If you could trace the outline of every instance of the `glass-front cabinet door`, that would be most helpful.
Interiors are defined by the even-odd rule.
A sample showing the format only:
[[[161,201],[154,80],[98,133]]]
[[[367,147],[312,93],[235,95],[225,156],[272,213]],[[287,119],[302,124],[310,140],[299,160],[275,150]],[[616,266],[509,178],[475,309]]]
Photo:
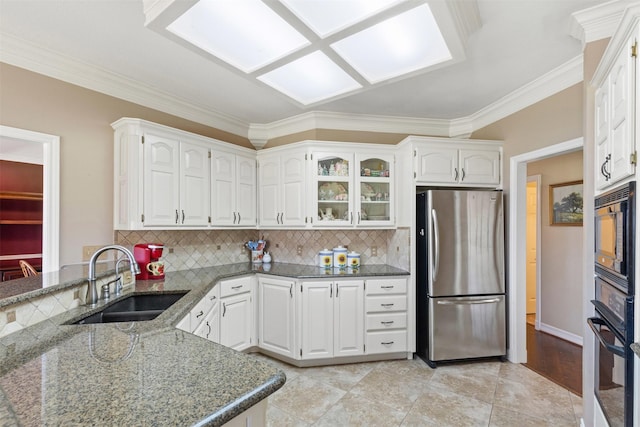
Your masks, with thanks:
[[[353,186],[354,168],[353,153],[333,153],[313,152],[312,157],[314,166],[312,172],[316,179],[312,188],[314,193],[312,199],[315,206],[313,226],[351,226],[355,224],[353,208]]]
[[[360,226],[378,226],[393,225],[395,221],[393,176],[394,156],[389,154],[379,154],[371,155],[357,154],[356,159],[357,174],[356,185],[356,224]]]

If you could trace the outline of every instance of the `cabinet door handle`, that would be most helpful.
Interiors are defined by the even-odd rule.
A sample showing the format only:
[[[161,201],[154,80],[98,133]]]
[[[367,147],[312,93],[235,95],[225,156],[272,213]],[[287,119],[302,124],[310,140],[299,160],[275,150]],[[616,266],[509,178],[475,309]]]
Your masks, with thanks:
[[[395,287],[392,285],[384,285],[386,286],[381,286],[381,289],[392,289]]]
[[[340,284],[336,283],[336,298],[338,298],[339,286],[339,285]]]
[[[185,213],[183,209],[182,211],[182,224],[184,224],[185,220]]]
[[[226,303],[223,303],[223,311],[222,316],[224,317],[226,313]]]
[[[216,299],[216,298],[215,294],[214,296],[211,296],[210,299],[212,301]]]
[[[388,303],[384,304],[381,304],[382,307],[390,307],[394,306],[394,303]]]
[[[240,224],[241,220],[241,216],[239,212],[238,213],[238,224]]]
[[[236,224],[236,212],[233,213],[234,217],[233,224]]]
[[[391,341],[387,342],[381,342],[381,345],[390,345],[394,344],[394,341]]]
[[[208,328],[208,333],[207,331],[206,338],[208,339],[210,335],[212,330],[210,325],[208,321],[207,320],[206,324]]]
[[[196,318],[198,318],[202,316],[204,314],[202,310],[196,315]]]
[[[461,168],[462,174],[461,181],[464,181],[465,177],[465,172],[464,168]]]
[[[333,294],[333,287],[334,286],[330,285],[330,298],[332,298]]]
[[[350,212],[350,223],[353,224],[353,212]]]
[[[293,294],[292,290],[293,284],[290,284],[290,298],[293,298]]]
[[[178,224],[179,220],[179,214],[177,208],[175,211],[175,223]]]
[[[361,220],[361,214],[359,211],[357,217],[357,224],[360,224]]]
[[[381,321],[380,323],[383,325],[390,325],[394,323],[394,321]]]
[[[454,181],[457,181],[458,179],[458,174],[459,176],[458,169],[456,168],[454,168],[455,175],[454,177]]]
[[[244,286],[242,285],[238,285],[236,286],[232,286],[231,289],[233,290],[237,290],[242,288]]]

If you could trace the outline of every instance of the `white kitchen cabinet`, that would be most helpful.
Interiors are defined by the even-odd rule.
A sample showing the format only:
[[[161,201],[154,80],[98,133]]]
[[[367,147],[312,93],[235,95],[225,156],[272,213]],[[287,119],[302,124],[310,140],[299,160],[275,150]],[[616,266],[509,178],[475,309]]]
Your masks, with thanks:
[[[635,66],[637,59],[637,44],[640,37],[637,25],[631,29],[627,29],[613,38],[594,76],[593,84],[597,87],[595,95],[595,169],[594,173],[596,190],[601,191],[605,190],[629,177],[634,176],[637,162],[635,128],[637,121],[635,117],[637,98],[637,85],[638,73]]]
[[[143,161],[145,186],[143,208],[143,222],[145,226],[207,226],[209,215],[209,184],[208,147],[176,140],[149,133],[144,138],[144,156]]]
[[[414,154],[415,160],[414,177],[417,184],[447,185],[454,186],[483,186],[498,187],[501,182],[501,146],[492,144],[466,144],[453,141],[444,143],[435,143],[427,138],[409,137],[414,140]]]
[[[308,221],[306,214],[306,171],[307,157],[306,150],[298,148],[272,152],[267,154],[258,153],[259,197],[259,226],[267,228],[298,227],[305,226]]]
[[[332,151],[324,152],[314,151],[311,156],[312,160],[312,203],[311,212],[316,214],[311,224],[315,227],[364,227],[368,226],[393,227],[395,223],[395,212],[394,155],[389,153],[379,153],[354,148],[353,151]]]
[[[306,281],[300,284],[301,290],[301,359],[316,359],[346,356],[362,355],[364,351],[364,323],[363,308],[364,282],[360,280],[345,280],[338,281]]]
[[[194,334],[215,342],[219,342],[220,324],[219,326],[220,306],[220,288],[217,285],[206,294],[176,326],[177,328]]]
[[[356,203],[356,218],[355,222],[357,226],[393,226],[395,222],[395,192],[394,183],[395,179],[394,160],[393,154],[364,154],[356,153],[356,193],[355,197]]]
[[[248,348],[252,345],[253,329],[253,295],[252,276],[242,277],[242,278],[226,280],[219,283],[221,295],[220,296],[221,311],[220,318],[220,344],[221,344],[239,351]]]
[[[294,292],[295,282],[290,279],[280,279],[266,276],[258,278],[259,299],[259,320],[258,324],[259,334],[259,347],[291,358],[296,358],[295,335],[296,331],[295,306],[295,296],[298,294]]]
[[[213,226],[256,226],[256,161],[254,156],[241,155],[230,152],[213,149],[211,157],[211,222]]]
[[[408,302],[407,297],[407,278],[377,278],[366,280],[365,284],[366,342],[366,354],[374,354],[400,352],[406,352],[408,348],[407,315]]]

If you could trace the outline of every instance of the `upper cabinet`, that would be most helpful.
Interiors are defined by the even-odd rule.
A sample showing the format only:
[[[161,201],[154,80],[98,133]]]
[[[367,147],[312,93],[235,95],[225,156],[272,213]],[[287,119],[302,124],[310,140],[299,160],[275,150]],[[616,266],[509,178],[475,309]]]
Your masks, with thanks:
[[[148,133],[144,138],[143,149],[144,190],[143,195],[144,216],[143,221],[146,226],[207,226],[209,219],[209,151],[208,147],[176,140]]]
[[[253,228],[256,224],[256,172],[255,152],[223,142],[138,119],[123,118],[112,124],[115,131],[114,142],[114,229],[131,230],[151,228],[162,229],[179,228],[205,229],[212,226],[221,227],[231,226]]]
[[[259,227],[304,227],[309,220],[306,215],[306,200],[307,158],[306,149],[297,148],[285,150],[263,150],[258,153],[259,175],[259,195],[258,199]]]
[[[638,81],[640,74],[637,70],[637,60],[638,40],[640,36],[639,14],[637,6],[634,17],[633,7],[625,13],[620,28],[612,38],[591,83],[596,87],[594,116],[595,126],[594,138],[595,146],[595,168],[594,173],[596,191],[603,191],[635,175],[637,160],[635,135],[638,124],[636,116]]]
[[[241,155],[218,150],[212,152],[211,165],[212,200],[211,207],[212,225],[227,226],[256,226],[256,163],[255,156]]]
[[[501,161],[502,147],[493,143],[489,144],[481,142],[465,143],[454,141],[448,142],[444,144],[423,139],[416,138],[414,145],[414,155],[415,159],[414,176],[416,183],[434,185],[488,187],[494,188],[501,185]]]

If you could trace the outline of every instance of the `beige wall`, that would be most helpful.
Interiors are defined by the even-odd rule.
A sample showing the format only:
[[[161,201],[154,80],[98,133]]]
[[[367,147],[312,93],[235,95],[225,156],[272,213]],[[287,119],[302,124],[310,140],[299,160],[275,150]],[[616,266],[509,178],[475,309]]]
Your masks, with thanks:
[[[581,314],[582,278],[582,256],[583,228],[576,226],[550,226],[550,205],[549,186],[555,184],[583,180],[583,152],[579,151],[529,163],[527,167],[527,175],[541,175],[541,245],[539,249],[541,272],[540,282],[541,308],[538,319],[542,324],[581,337],[583,333],[583,320]],[[567,307],[575,307],[575,310],[567,310]]]
[[[113,130],[109,124],[122,117],[136,117],[252,148],[251,144],[244,138],[179,118],[128,102],[8,65],[0,63],[0,124],[8,126],[60,136],[60,265],[80,262],[82,258],[81,246],[112,243],[114,239],[112,215],[113,197]]]

